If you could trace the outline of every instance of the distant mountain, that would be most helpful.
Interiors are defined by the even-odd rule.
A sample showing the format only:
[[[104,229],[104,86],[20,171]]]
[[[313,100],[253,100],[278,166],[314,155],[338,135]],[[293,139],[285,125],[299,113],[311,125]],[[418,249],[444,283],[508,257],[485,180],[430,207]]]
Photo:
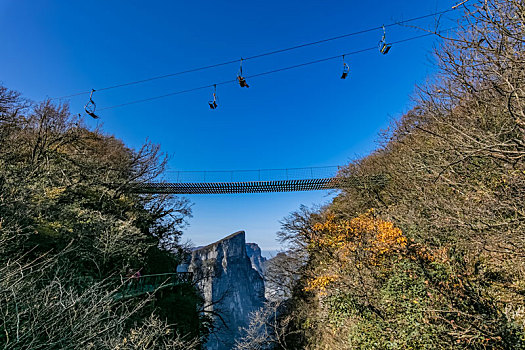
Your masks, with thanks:
[[[248,326],[250,314],[263,306],[265,300],[264,281],[261,275],[263,259],[260,249],[256,244],[250,243],[246,244],[244,231],[240,231],[210,245],[193,249],[186,262],[182,264],[176,269],[180,272],[189,271],[194,273],[195,281],[203,296],[206,305],[205,312],[212,315],[219,315],[214,317],[214,324],[216,328],[205,346],[206,350],[228,350],[233,348],[236,339],[240,334],[240,328]],[[250,250],[250,256],[246,253]],[[259,267],[259,271],[254,265]]]
[[[264,278],[265,265],[267,260],[267,257],[262,256],[262,252],[258,244],[254,243],[246,243],[246,252],[251,262],[252,268],[255,270]],[[200,250],[205,246],[197,246],[190,249],[193,251]]]
[[[261,276],[262,277],[264,277],[264,273],[265,269],[264,266],[267,259],[266,258],[262,256],[260,247],[255,243],[246,243],[246,252],[251,262],[252,268],[256,270]]]

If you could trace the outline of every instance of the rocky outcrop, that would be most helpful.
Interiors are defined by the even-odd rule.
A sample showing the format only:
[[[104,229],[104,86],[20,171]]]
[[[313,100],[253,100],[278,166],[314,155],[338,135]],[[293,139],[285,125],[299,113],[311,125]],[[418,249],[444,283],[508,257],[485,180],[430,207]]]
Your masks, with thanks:
[[[187,262],[179,267],[178,271],[189,271],[194,273],[198,286],[201,291],[205,301],[205,312],[213,316],[216,329],[207,342],[206,349],[213,350],[231,349],[240,333],[240,328],[248,325],[250,313],[262,307],[264,302],[264,283],[260,274],[252,268],[252,264],[247,254],[244,231],[239,231],[215,243],[192,251],[191,256]]]
[[[255,243],[246,243],[246,248],[247,254],[251,262],[252,268],[255,269],[264,279],[264,267],[266,259],[266,258],[262,256],[261,250],[259,246]]]

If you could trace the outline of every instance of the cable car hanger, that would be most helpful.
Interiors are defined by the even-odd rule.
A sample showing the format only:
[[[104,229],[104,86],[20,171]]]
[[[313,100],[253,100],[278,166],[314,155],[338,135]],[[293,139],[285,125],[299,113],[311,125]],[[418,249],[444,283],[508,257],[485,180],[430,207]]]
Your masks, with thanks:
[[[239,72],[237,76],[238,84],[239,82],[240,87],[244,87],[249,88],[249,86],[246,81],[244,77],[243,78],[242,67],[243,58],[241,58],[240,63],[240,68]]]
[[[218,106],[217,102],[216,89],[216,84],[214,84],[214,90],[213,97],[213,101],[208,101],[209,106],[212,110],[217,108]]]
[[[95,89],[92,89],[89,100],[84,107],[85,112],[90,116],[95,119],[99,119],[99,117],[95,114],[96,106],[96,105],[92,98],[93,94],[95,91]]]
[[[387,43],[386,38],[386,30],[384,25],[382,26],[383,30],[383,34],[382,38],[379,42],[379,49],[382,54],[385,55],[389,52],[392,46],[391,44]]]
[[[343,61],[343,71],[341,77],[341,79],[346,79],[347,75],[348,77],[349,70],[350,70],[348,65],[345,61],[345,55],[342,55]]]

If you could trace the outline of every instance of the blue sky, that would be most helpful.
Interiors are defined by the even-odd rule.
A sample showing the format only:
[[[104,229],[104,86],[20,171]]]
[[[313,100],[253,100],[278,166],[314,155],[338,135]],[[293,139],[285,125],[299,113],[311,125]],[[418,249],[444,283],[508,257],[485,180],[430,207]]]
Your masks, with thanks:
[[[0,0],[0,81],[9,88],[21,91],[28,98],[40,100],[235,59],[356,31],[449,8],[456,3],[450,0],[428,1],[274,1],[106,1]],[[233,84],[218,86],[219,109],[211,111],[207,105],[212,88],[100,112],[103,129],[136,149],[147,139],[159,144],[170,156],[170,168],[174,170],[219,170],[256,169],[340,165],[369,153],[377,147],[378,133],[411,107],[415,85],[424,83],[435,71],[432,48],[438,43],[433,37],[396,45],[386,57],[375,51],[347,57],[351,70],[347,80],[341,80],[342,61],[336,60],[247,80],[251,88],[243,89]],[[183,237],[198,245],[207,244],[237,230],[246,230],[248,241],[257,242],[265,250],[279,250],[274,234],[280,228],[279,221],[302,204],[309,206],[327,203],[333,195],[327,192],[204,196],[192,196],[194,215]],[[118,89],[96,92],[94,98],[100,108],[236,78],[238,64],[218,68]],[[382,33],[378,31],[245,62],[244,71],[249,75],[376,45]],[[388,40],[394,41],[422,34],[413,28],[395,27],[387,31]],[[69,99],[73,112],[81,112],[87,99],[85,95]],[[413,24],[428,28],[432,27],[434,19],[427,19]],[[458,17],[459,13],[451,13],[446,18]]]

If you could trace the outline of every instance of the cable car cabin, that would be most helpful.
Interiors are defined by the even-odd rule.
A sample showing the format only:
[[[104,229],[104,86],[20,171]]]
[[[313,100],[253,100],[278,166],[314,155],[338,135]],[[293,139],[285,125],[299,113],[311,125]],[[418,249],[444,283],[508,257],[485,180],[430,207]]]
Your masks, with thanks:
[[[237,79],[239,83],[240,87],[244,87],[249,88],[249,86],[246,81],[244,77],[240,76],[238,76]]]
[[[218,107],[217,100],[216,88],[216,84],[214,84],[213,100],[212,100],[208,102],[209,104],[210,109],[216,109]]]
[[[344,63],[343,66],[343,71],[341,77],[341,79],[346,79],[348,75],[349,71],[349,67],[348,64]]]
[[[84,107],[85,112],[90,116],[95,119],[99,119],[99,118],[95,113],[96,108],[96,104],[93,99],[93,94],[95,91],[93,88],[90,94],[89,100]]]
[[[385,55],[390,51],[392,45],[388,43],[387,44],[386,35],[386,30],[384,24],[382,27],[383,31],[383,35],[380,41],[379,42],[379,49],[382,54]]]
[[[92,113],[94,112],[86,111],[88,115],[92,117],[94,119],[99,119],[99,118],[96,114]]]
[[[386,55],[390,50],[392,46],[391,44],[388,44],[384,42],[380,43],[380,52],[384,55]]]

